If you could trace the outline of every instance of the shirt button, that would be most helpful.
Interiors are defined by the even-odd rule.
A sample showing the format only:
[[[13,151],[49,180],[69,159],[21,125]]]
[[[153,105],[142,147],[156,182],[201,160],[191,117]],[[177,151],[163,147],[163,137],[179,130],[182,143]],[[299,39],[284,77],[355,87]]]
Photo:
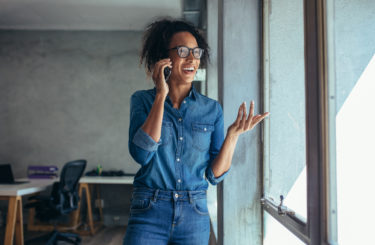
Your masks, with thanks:
[[[177,160],[178,163],[180,160],[180,158],[175,159]]]
[[[181,183],[183,181],[180,179],[178,179],[178,183]]]
[[[207,131],[207,128],[204,128],[204,131]]]
[[[180,139],[181,142],[183,139],[183,137],[178,138]]]
[[[176,192],[175,197],[175,198],[179,198],[177,197],[179,196]]]
[[[178,121],[181,122],[182,120],[182,118],[179,118]]]
[[[186,104],[186,101],[184,99],[183,103]]]

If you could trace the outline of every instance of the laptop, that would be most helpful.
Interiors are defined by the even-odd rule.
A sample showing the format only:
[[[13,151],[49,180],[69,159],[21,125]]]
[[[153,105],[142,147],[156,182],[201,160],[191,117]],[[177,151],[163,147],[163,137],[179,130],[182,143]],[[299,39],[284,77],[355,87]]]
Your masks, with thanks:
[[[0,184],[18,184],[27,183],[30,181],[15,181],[13,175],[12,171],[11,166],[10,164],[0,164]]]

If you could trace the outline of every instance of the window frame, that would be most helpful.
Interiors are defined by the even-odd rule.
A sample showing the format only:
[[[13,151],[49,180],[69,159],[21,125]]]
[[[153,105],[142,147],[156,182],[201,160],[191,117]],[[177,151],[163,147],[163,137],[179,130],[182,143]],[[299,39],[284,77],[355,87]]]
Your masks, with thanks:
[[[278,215],[278,204],[264,195],[261,201],[263,209],[305,243],[313,245],[324,244],[337,244],[336,175],[335,154],[335,120],[334,105],[335,101],[333,72],[329,73],[327,67],[333,67],[332,53],[333,47],[332,36],[333,31],[331,26],[327,26],[326,18],[333,18],[331,13],[333,8],[332,1],[318,0],[304,0],[304,28],[305,62],[306,142],[306,164],[307,186],[307,221],[297,215],[290,213],[283,215]],[[270,0],[263,0],[262,41],[263,107],[264,111],[269,111],[269,93],[270,89],[269,66],[269,18]],[[269,145],[270,139],[269,130],[270,124],[266,119],[263,128],[263,194],[269,183],[269,158],[270,152]]]

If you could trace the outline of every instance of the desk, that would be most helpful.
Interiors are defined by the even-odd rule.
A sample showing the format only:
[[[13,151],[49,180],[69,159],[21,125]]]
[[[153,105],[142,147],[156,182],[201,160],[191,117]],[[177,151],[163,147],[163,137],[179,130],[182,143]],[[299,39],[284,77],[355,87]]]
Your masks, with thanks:
[[[80,180],[79,195],[82,199],[82,191],[85,190],[86,203],[87,207],[87,213],[89,232],[81,231],[78,232],[82,235],[88,235],[86,234],[94,235],[97,231],[103,224],[103,213],[101,205],[99,203],[99,211],[100,221],[95,224],[93,220],[92,209],[91,204],[90,185],[113,184],[133,184],[134,176],[109,177],[99,176],[92,176],[88,177],[82,177]],[[81,202],[79,202],[79,208],[74,212],[73,217],[73,225],[79,224],[80,206]],[[100,199],[100,193],[97,189],[97,199]]]
[[[5,237],[4,241],[4,245],[13,245],[14,234],[15,236],[15,241],[17,245],[23,245],[24,243],[23,231],[22,202],[22,196],[27,195],[34,194],[46,190],[48,186],[52,185],[56,179],[30,179],[28,183],[7,185],[8,184],[0,184],[0,200],[8,200],[8,211],[7,216]]]

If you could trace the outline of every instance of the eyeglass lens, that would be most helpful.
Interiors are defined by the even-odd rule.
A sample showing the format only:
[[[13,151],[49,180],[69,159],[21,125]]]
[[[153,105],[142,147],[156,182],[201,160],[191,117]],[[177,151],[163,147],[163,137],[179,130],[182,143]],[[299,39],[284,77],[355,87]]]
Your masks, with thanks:
[[[202,49],[198,47],[191,49],[187,47],[183,46],[177,48],[179,56],[182,58],[185,58],[189,56],[190,50],[192,50],[192,55],[193,53],[194,58],[199,59],[200,59],[203,53],[203,49]]]

